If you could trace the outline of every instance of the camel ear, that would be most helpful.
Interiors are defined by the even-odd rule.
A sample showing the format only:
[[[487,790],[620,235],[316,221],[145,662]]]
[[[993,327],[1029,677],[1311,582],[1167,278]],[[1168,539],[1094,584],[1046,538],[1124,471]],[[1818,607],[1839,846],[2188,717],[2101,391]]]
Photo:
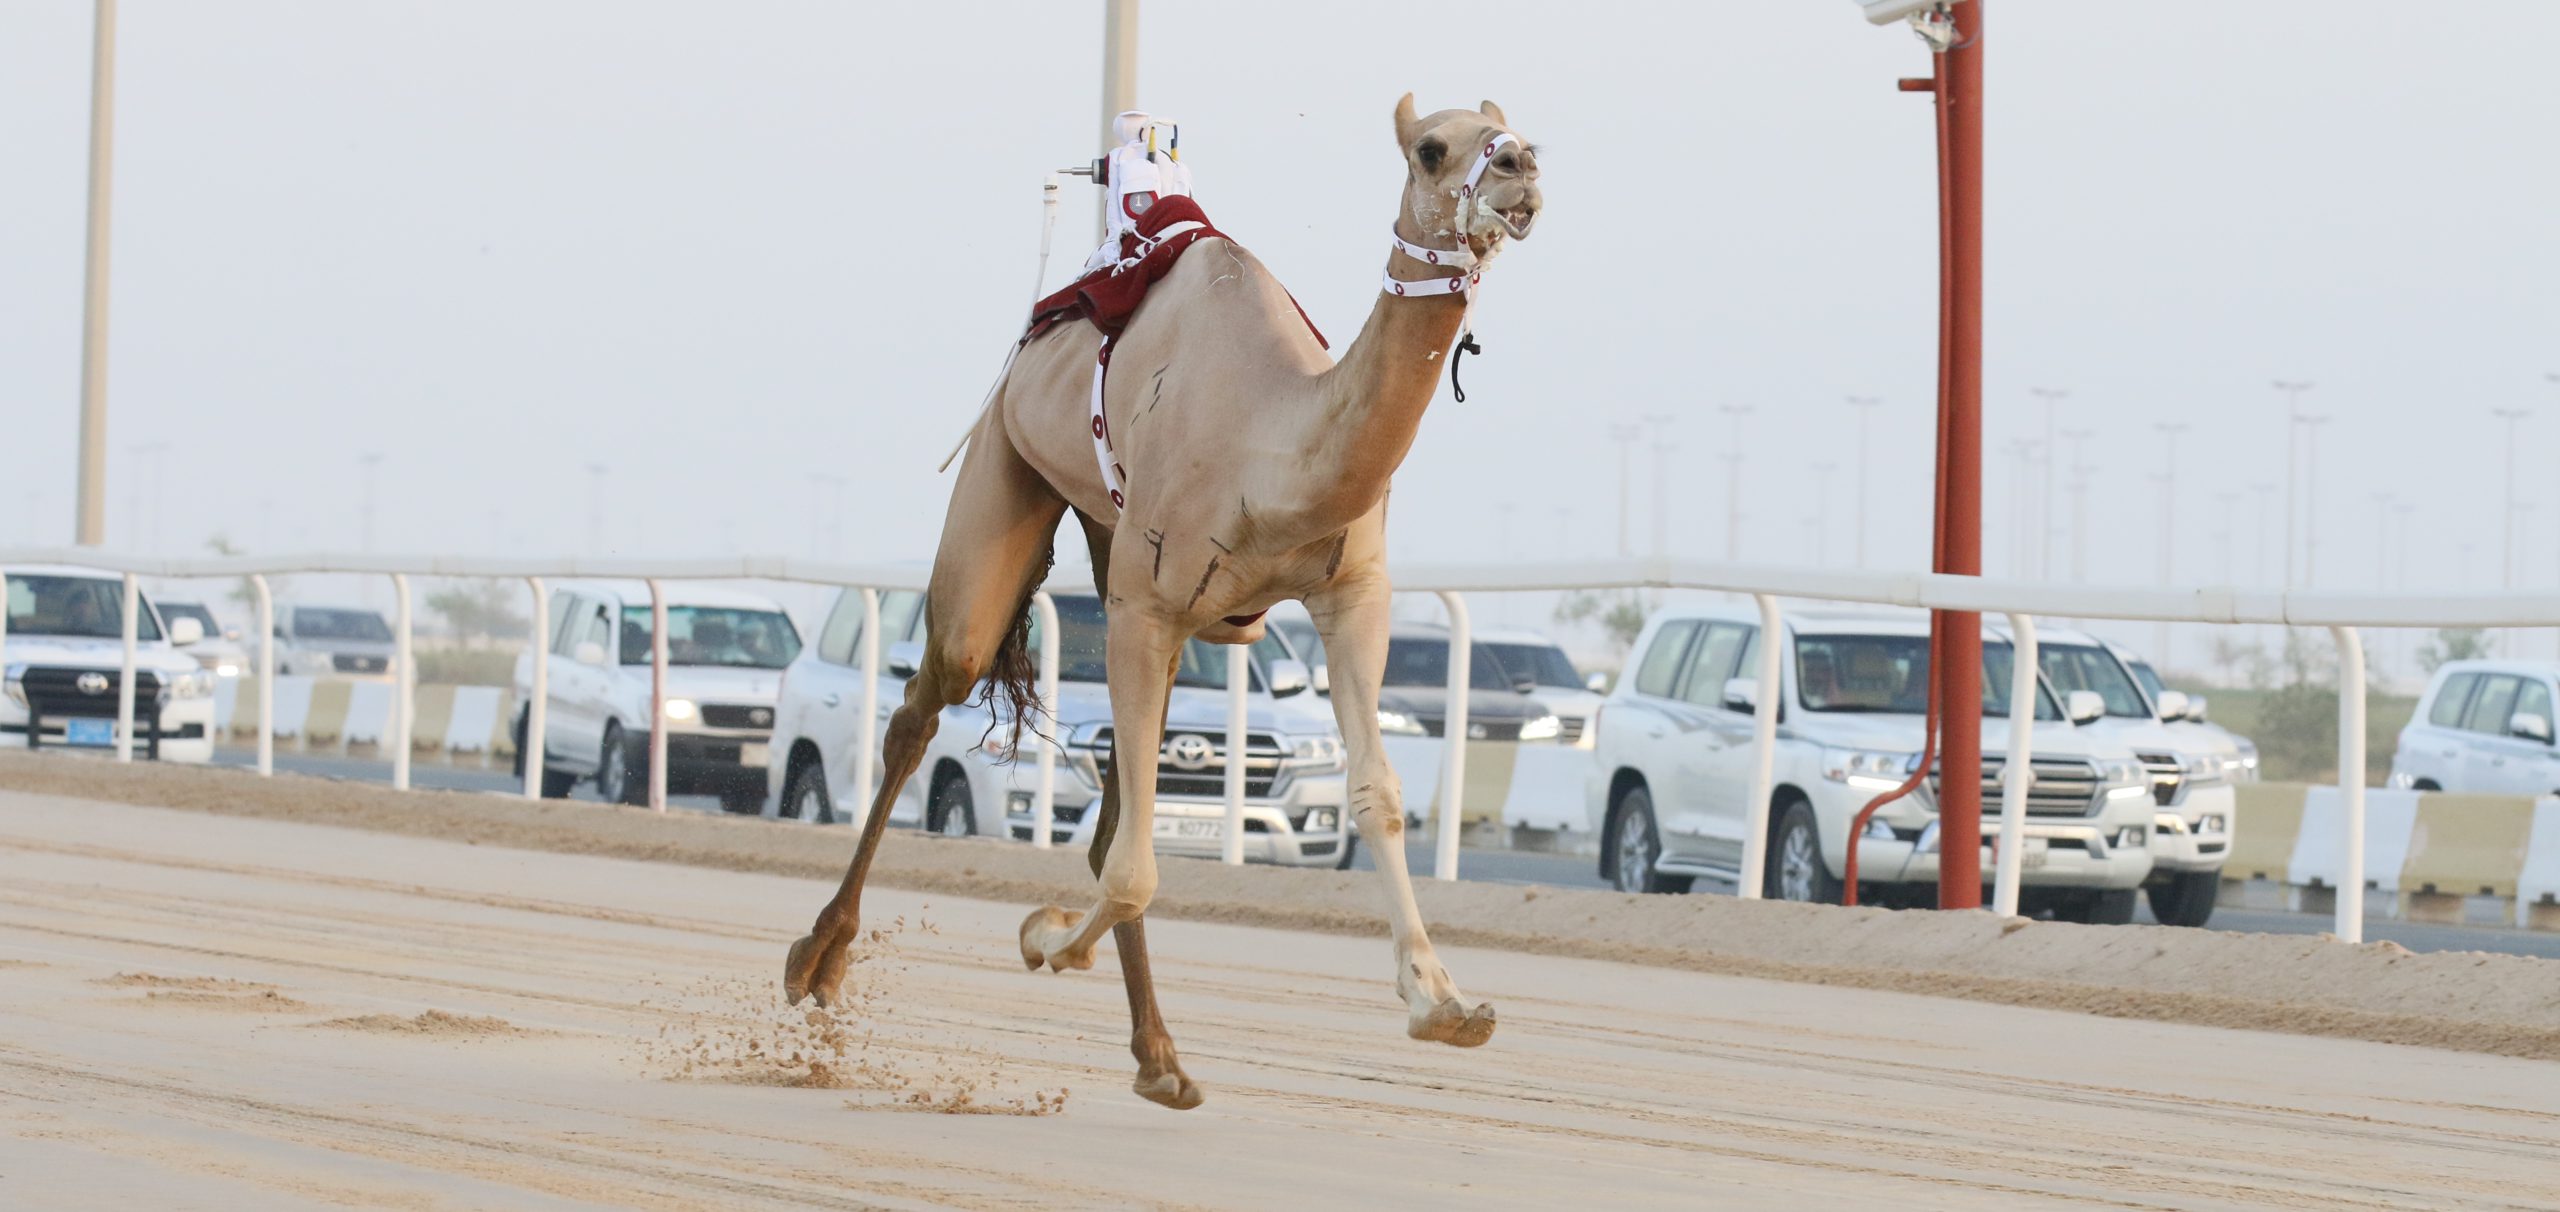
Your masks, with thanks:
[[[1394,115],[1397,144],[1400,152],[1409,150],[1418,124],[1418,116],[1413,94],[1409,92],[1404,94],[1397,104]]]
[[[1490,100],[1485,100],[1480,103],[1480,112],[1491,119],[1498,125],[1508,126],[1507,119],[1502,110],[1496,103]]]

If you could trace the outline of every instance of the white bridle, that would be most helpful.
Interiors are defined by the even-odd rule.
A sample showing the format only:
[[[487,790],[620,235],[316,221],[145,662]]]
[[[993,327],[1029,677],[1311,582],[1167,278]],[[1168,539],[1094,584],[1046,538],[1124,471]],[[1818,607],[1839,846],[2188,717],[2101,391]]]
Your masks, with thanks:
[[[1458,243],[1455,249],[1434,249],[1408,242],[1390,229],[1394,250],[1411,259],[1432,266],[1444,266],[1462,271],[1451,277],[1411,281],[1394,278],[1392,268],[1382,273],[1382,291],[1398,297],[1427,297],[1454,294],[1466,295],[1471,310],[1474,290],[1481,282],[1480,258],[1466,245],[1466,211],[1475,201],[1480,180],[1502,146],[1519,142],[1514,135],[1501,131],[1487,140],[1458,192],[1458,220],[1454,225]]]

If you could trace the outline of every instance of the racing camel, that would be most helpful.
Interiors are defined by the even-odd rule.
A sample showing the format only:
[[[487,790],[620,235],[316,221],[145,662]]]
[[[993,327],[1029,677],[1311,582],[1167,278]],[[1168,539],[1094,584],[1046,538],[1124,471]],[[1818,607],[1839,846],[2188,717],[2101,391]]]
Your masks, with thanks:
[[[1526,237],[1541,205],[1536,148],[1516,135],[1495,103],[1418,116],[1410,93],[1394,109],[1395,136],[1407,170],[1380,292],[1356,340],[1336,364],[1277,278],[1247,250],[1198,221],[1120,332],[1102,345],[1107,379],[1095,373],[1095,327],[1070,321],[1032,330],[974,429],[955,485],[928,587],[926,650],[883,739],[883,777],[842,885],[787,955],[785,995],[837,1004],[859,927],[859,896],[896,796],[914,772],[943,712],[989,682],[1019,723],[1037,709],[1026,623],[1028,599],[1047,576],[1061,514],[1074,510],[1088,543],[1107,618],[1107,673],[1116,743],[1090,860],[1100,885],[1089,909],[1039,908],[1020,927],[1021,956],[1030,968],[1087,969],[1104,935],[1114,936],[1132,1010],[1137,1094],[1178,1110],[1200,1105],[1155,1003],[1141,919],[1159,882],[1151,843],[1160,746],[1174,672],[1186,640],[1248,645],[1264,633],[1262,613],[1281,600],[1303,600],[1329,654],[1332,705],[1345,741],[1349,808],[1386,888],[1396,974],[1410,1037],[1472,1048],[1490,1039],[1496,1020],[1490,1004],[1468,1005],[1427,938],[1406,870],[1401,789],[1381,746],[1377,709],[1391,617],[1382,528],[1391,478],[1408,452],[1467,316],[1475,282],[1506,240]],[[1187,198],[1159,201],[1158,211],[1199,215]]]

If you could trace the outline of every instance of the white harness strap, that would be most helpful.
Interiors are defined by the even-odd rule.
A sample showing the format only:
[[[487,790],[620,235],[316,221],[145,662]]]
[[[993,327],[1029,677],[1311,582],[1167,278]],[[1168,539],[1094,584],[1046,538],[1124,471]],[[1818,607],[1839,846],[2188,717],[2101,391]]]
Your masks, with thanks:
[[[1102,340],[1093,377],[1090,408],[1090,425],[1097,461],[1104,486],[1115,510],[1125,509],[1126,503],[1123,469],[1116,456],[1105,410],[1105,380],[1114,338],[1107,336]]]
[[[1391,269],[1382,273],[1382,291],[1399,297],[1444,295],[1455,293],[1468,294],[1471,311],[1473,290],[1482,281],[1478,258],[1467,245],[1464,238],[1466,208],[1474,204],[1482,176],[1502,146],[1519,142],[1511,133],[1501,132],[1486,141],[1458,192],[1458,246],[1453,249],[1433,249],[1411,243],[1390,230],[1395,250],[1414,260],[1433,266],[1445,266],[1463,271],[1454,277],[1410,281],[1395,279]]]

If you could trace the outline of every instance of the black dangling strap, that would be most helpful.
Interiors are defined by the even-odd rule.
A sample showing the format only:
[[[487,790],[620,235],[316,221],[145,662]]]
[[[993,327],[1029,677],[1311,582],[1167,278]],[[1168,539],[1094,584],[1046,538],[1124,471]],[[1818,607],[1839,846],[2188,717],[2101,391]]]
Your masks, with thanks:
[[[1470,331],[1462,333],[1459,342],[1451,354],[1451,383],[1455,401],[1463,404],[1467,398],[1459,381],[1459,362],[1464,354],[1471,353],[1481,355],[1483,352]]]

